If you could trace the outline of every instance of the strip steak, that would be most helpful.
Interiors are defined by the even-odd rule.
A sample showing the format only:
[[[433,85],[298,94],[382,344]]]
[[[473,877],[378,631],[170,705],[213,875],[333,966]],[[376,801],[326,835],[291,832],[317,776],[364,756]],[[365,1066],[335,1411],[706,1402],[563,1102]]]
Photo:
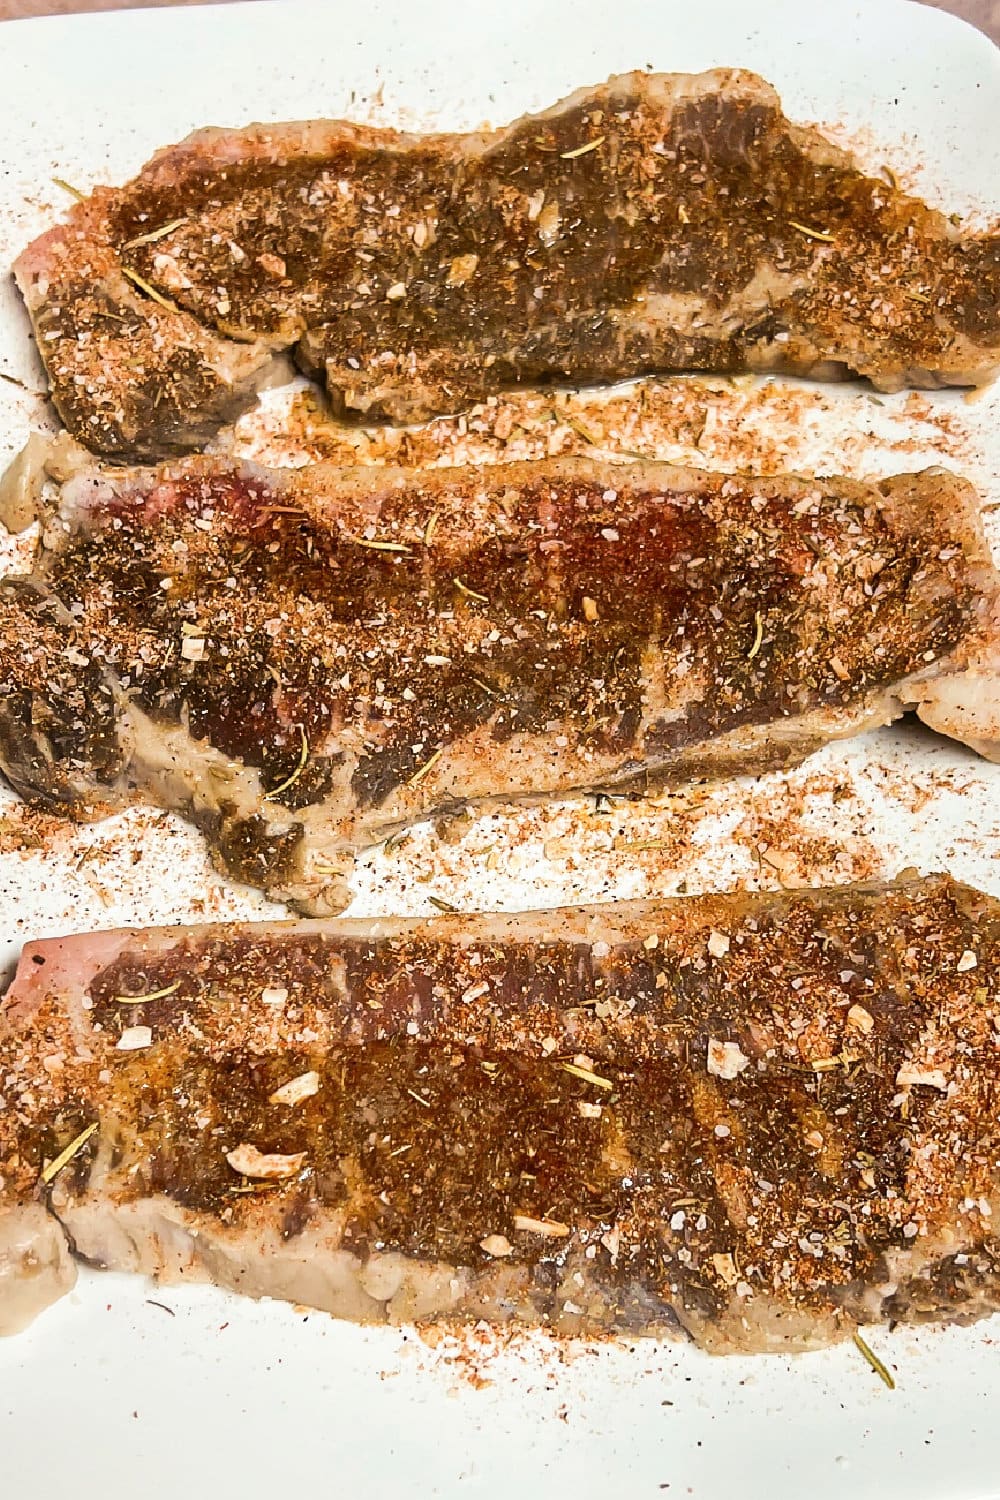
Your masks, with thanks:
[[[91,934],[29,944],[0,1014],[0,1329],[14,1331],[73,1283],[70,1248],[93,1264],[284,1298],[358,1320],[466,1319],[537,1324],[565,1333],[685,1333],[713,1352],[788,1351],[822,1346],[871,1321],[970,1320],[1000,1307],[1000,1136],[1000,903],[942,876],[884,886],[642,902],[521,914],[230,926]],[[41,1171],[92,1126],[96,1127],[49,1185]]]
[[[998,634],[997,586],[969,484],[938,469],[869,484],[843,479],[732,477],[650,463],[619,466],[577,459],[419,472],[387,468],[268,470],[216,458],[191,459],[155,470],[102,469],[65,443],[45,452],[31,482],[7,485],[7,518],[17,525],[39,509],[44,519],[33,573],[4,582],[0,615],[0,767],[28,801],[89,817],[139,797],[185,812],[205,830],[218,863],[233,876],[315,915],[339,909],[354,852],[420,819],[482,804],[604,790],[635,794],[696,778],[759,772],[795,763],[820,746],[920,707],[933,724],[947,693],[947,727],[992,753],[999,740],[997,673],[986,652]]]
[[[975,234],[881,179],[869,177],[815,129],[789,123],[772,88],[753,73],[720,70],[695,76],[627,73],[495,132],[421,136],[339,122],[255,125],[239,130],[204,130],[158,153],[129,185],[98,189],[23,253],[15,266],[60,417],[77,439],[112,458],[161,457],[198,447],[252,402],[261,384],[287,376],[284,352],[325,385],[337,413],[369,422],[416,422],[524,383],[607,381],[668,370],[780,370],[829,378],[861,373],[883,389],[985,383],[1000,367],[1000,234]]]

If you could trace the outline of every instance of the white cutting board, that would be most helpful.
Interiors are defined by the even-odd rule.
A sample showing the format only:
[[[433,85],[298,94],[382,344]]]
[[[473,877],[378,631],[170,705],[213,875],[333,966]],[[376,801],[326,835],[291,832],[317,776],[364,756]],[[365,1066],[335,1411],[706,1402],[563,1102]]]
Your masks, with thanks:
[[[872,1331],[870,1340],[897,1374],[897,1390],[886,1390],[852,1346],[798,1359],[713,1360],[681,1344],[562,1348],[524,1335],[505,1346],[486,1331],[430,1346],[412,1330],[362,1330],[284,1307],[85,1273],[76,1292],[18,1339],[0,1342],[0,1494],[44,1500],[65,1491],[102,1500],[296,1492],[389,1496],[699,1496],[714,1500],[871,1495],[893,1500],[980,1500],[1000,1496],[1000,1430],[993,1393],[1000,1380],[1000,1319],[966,1330]],[[1000,214],[1000,51],[951,16],[900,0],[545,0],[331,3],[285,2],[49,19],[0,26],[0,269],[68,203],[54,176],[83,189],[129,177],[153,150],[200,125],[339,114],[420,128],[499,123],[622,68],[754,67],[776,85],[792,118],[825,123],[875,170],[883,163],[935,203],[988,220]],[[396,853],[371,855],[359,870],[355,911],[431,912],[430,894],[462,906],[527,906],[687,889],[841,881],[917,867],[944,868],[1000,895],[1000,771],[910,725],[826,751],[793,774],[599,812],[588,802],[480,820],[455,843],[422,829]],[[686,462],[879,474],[941,461],[968,472],[991,504],[1000,501],[1000,393],[967,403],[960,393],[879,400],[859,388],[692,382],[665,387],[707,415],[698,446],[682,423],[643,432],[643,451]],[[199,838],[174,819],[137,812],[73,834],[29,819],[0,792],[0,962],[31,935],[128,922],[182,921],[276,910],[212,873]],[[10,279],[0,282],[0,371],[39,392],[42,377]],[[48,419],[44,399],[0,378],[0,463]],[[239,451],[300,463],[310,446],[279,437],[282,397],[239,427]],[[441,457],[489,461],[497,452],[471,430],[441,426]],[[600,416],[602,397],[583,395],[572,409]]]

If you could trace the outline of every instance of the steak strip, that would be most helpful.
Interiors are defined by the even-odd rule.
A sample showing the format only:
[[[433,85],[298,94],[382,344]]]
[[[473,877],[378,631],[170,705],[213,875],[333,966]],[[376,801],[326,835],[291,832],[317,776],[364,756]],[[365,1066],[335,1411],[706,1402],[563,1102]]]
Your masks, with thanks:
[[[0,616],[0,765],[15,788],[31,802],[89,817],[139,797],[185,812],[205,830],[219,864],[233,876],[317,916],[338,908],[354,852],[419,819],[485,803],[602,789],[631,794],[699,778],[763,771],[797,762],[824,743],[890,720],[914,704],[934,723],[945,693],[949,728],[990,751],[1000,737],[996,675],[985,652],[997,629],[997,583],[979,527],[975,496],[968,483],[937,470],[879,482],[727,476],[651,463],[617,466],[577,459],[420,472],[382,468],[275,471],[208,457],[148,471],[102,470],[64,444],[44,453],[31,481],[7,484],[7,518],[20,525],[39,509],[44,521],[33,573],[4,583]]]
[[[963,232],[941,213],[862,171],[815,129],[789,123],[771,86],[749,72],[719,70],[695,76],[628,73],[496,132],[420,136],[340,122],[256,125],[237,130],[204,130],[158,153],[129,185],[98,189],[23,253],[15,266],[60,417],[79,441],[114,458],[158,457],[196,448],[249,405],[262,384],[288,374],[281,352],[325,384],[337,414],[373,422],[413,422],[461,407],[522,383],[605,381],[670,370],[780,370],[831,378],[861,373],[881,388],[984,383],[1000,365],[1000,235]]]
[[[684,1333],[716,1353],[810,1349],[850,1335],[859,1322],[975,1319],[1000,1307],[998,1072],[1000,903],[943,877],[829,891],[719,896],[515,914],[107,932],[29,944],[0,1012],[0,1328],[10,1333],[73,1284],[72,1247],[91,1264],[289,1299],[362,1321],[465,1319],[538,1324],[563,1333]]]

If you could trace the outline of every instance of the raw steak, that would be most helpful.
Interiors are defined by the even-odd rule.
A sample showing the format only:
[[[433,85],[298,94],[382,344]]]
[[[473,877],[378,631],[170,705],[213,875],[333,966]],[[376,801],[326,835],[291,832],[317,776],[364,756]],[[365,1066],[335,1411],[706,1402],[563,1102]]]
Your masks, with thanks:
[[[950,728],[990,750],[1000,738],[995,670],[955,678],[997,632],[997,578],[989,562],[970,485],[938,470],[867,485],[853,481],[726,476],[650,463],[616,466],[575,459],[471,469],[312,468],[278,472],[206,457],[150,471],[103,470],[64,444],[44,460],[64,481],[40,485],[38,466],[7,487],[7,518],[20,525],[40,506],[45,518],[33,575],[3,584],[0,618],[0,766],[28,800],[91,816],[138,795],[186,812],[204,829],[225,871],[317,915],[338,908],[353,852],[420,818],[494,800],[552,797],[592,788],[634,793],[695,778],[757,772],[795,762],[826,742],[890,720],[945,684]]]
[[[0,1329],[14,1332],[74,1281],[69,1248],[92,1264],[290,1299],[359,1320],[470,1319],[537,1324],[562,1332],[686,1333],[710,1351],[789,1351],[825,1345],[875,1321],[969,1320],[999,1307],[1000,904],[943,877],[762,897],[739,895],[425,921],[332,921],[95,934],[29,944],[0,1014]],[[42,1170],[76,1141],[79,1147],[59,1172]]]
[[[90,448],[117,457],[161,456],[194,448],[251,403],[261,384],[287,373],[280,355],[290,349],[301,368],[324,382],[337,412],[372,422],[418,421],[520,383],[604,381],[669,370],[781,370],[833,378],[859,372],[884,389],[986,382],[1000,365],[1000,235],[975,235],[881,179],[870,178],[816,130],[789,123],[771,86],[751,73],[721,70],[696,76],[625,74],[492,134],[418,136],[339,122],[257,125],[239,130],[205,130],[159,153],[126,188],[98,190],[25,251],[15,266],[59,413],[69,430]]]

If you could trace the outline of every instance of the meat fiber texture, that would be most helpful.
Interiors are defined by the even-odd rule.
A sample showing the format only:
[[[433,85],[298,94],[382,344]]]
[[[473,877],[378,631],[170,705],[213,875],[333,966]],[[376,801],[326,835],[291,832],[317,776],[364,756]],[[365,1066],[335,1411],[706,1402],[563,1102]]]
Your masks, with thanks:
[[[976,494],[966,482],[937,469],[869,484],[843,479],[729,477],[653,463],[612,465],[577,459],[428,471],[318,466],[276,473],[227,459],[193,458],[154,470],[103,469],[66,441],[32,451],[5,483],[5,515],[12,526],[42,517],[32,574],[4,582],[0,632],[0,764],[12,785],[32,803],[89,818],[139,797],[183,812],[204,830],[221,868],[316,916],[342,907],[354,853],[421,819],[496,803],[602,790],[625,794],[794,764],[825,743],[893,719],[910,706],[989,753],[1000,739],[995,649],[999,584],[979,528]]]
[[[0,1011],[0,1331],[13,1332],[72,1285],[75,1255],[93,1265],[288,1299],[361,1321],[472,1320],[539,1325],[563,1334],[685,1334],[712,1352],[797,1351],[840,1340],[868,1321],[972,1320],[1000,1306],[998,1079],[1000,904],[942,876],[869,887],[640,902],[519,914],[242,925],[99,933],[29,944]]]
[[[261,385],[288,375],[285,353],[325,385],[336,413],[370,422],[416,422],[523,383],[608,381],[649,372],[778,370],[826,378],[866,375],[880,388],[983,384],[1000,366],[1000,235],[972,233],[881,179],[870,178],[816,130],[788,122],[772,87],[750,72],[719,70],[695,76],[627,73],[495,132],[421,136],[339,122],[255,125],[241,130],[204,130],[160,152],[127,187],[97,190],[22,254],[15,267],[58,411],[69,431],[93,450],[117,458],[153,458],[197,448],[253,401]]]

